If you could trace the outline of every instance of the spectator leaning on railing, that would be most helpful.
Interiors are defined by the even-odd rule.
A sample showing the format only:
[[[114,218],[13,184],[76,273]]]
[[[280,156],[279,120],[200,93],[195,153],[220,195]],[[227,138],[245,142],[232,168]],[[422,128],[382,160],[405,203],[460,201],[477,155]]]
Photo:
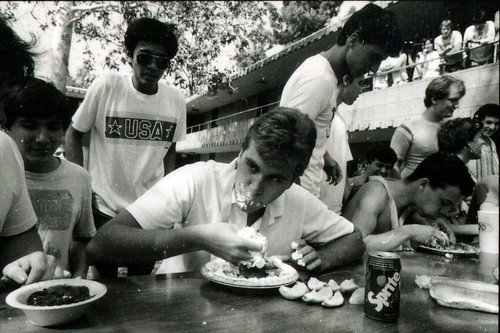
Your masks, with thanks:
[[[486,21],[486,15],[484,11],[478,11],[472,18],[473,25],[469,26],[465,31],[464,35],[463,44],[464,48],[471,49],[469,52],[468,68],[485,64],[493,60],[493,55],[494,47],[491,43],[495,41],[495,27],[493,21]]]
[[[462,36],[460,32],[456,30],[453,30],[453,25],[451,20],[444,20],[441,24],[440,28],[441,34],[434,39],[434,47],[438,54],[444,61],[444,72],[449,73],[456,71],[463,68],[462,62],[463,58],[463,52],[455,53],[460,51],[462,47]],[[447,55],[451,53],[451,55]]]

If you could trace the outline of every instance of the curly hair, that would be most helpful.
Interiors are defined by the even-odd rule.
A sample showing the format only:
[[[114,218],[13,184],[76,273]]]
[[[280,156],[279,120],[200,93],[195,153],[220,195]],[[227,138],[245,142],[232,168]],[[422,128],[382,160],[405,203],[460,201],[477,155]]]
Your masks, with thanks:
[[[15,87],[8,92],[5,97],[3,106],[6,119],[6,128],[9,129],[18,117],[49,119],[58,119],[62,121],[64,129],[67,129],[70,123],[70,112],[66,96],[55,87],[52,83],[33,77],[27,77],[23,83]]]
[[[489,117],[500,118],[500,106],[497,104],[486,104],[482,106],[474,113],[473,119],[477,120],[478,121],[482,121],[487,117]]]
[[[173,58],[176,54],[178,50],[178,41],[175,32],[176,28],[175,25],[164,23],[152,18],[139,18],[130,24],[127,29],[124,42],[126,51],[128,56],[132,57],[135,49],[139,41],[145,41],[162,45],[167,52],[170,58]]]
[[[467,197],[472,194],[475,184],[467,168],[461,159],[459,159],[456,155],[444,152],[436,152],[424,159],[417,167],[406,179],[407,182],[412,182],[423,178],[427,178],[432,188],[439,188],[443,189],[449,186],[458,186],[463,196]]]
[[[458,118],[449,120],[441,125],[437,133],[437,139],[439,151],[455,154],[459,153],[464,148],[473,140],[477,133],[479,133],[482,128],[482,123],[478,121],[475,121],[469,118]]]
[[[373,4],[368,4],[358,11],[352,14],[350,18],[345,23],[339,35],[337,42],[338,45],[345,45],[348,37],[356,32],[362,40],[367,44],[375,44],[379,46],[390,56],[398,56],[402,46],[402,35],[397,23],[395,15],[391,11],[383,9]]]
[[[250,128],[244,140],[242,147],[243,151],[248,148],[251,142],[254,143],[255,147],[261,158],[267,161],[285,161],[291,168],[296,177],[301,176],[308,165],[316,142],[316,128],[313,122],[308,116],[293,108],[279,107],[258,118]]]
[[[366,155],[366,160],[368,164],[372,163],[376,159],[383,163],[388,163],[395,164],[397,160],[397,156],[394,150],[390,146],[383,144],[376,144],[370,147]]]
[[[424,103],[426,107],[430,107],[432,104],[432,100],[440,100],[444,99],[448,97],[450,88],[452,85],[456,85],[459,91],[460,98],[464,96],[466,91],[465,86],[463,81],[454,77],[447,75],[443,75],[432,80],[427,87],[425,93]]]

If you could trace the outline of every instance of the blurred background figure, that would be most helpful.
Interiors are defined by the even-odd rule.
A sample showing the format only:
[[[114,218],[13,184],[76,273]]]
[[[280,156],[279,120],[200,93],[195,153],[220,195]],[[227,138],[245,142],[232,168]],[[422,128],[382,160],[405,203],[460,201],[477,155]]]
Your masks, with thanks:
[[[397,156],[393,149],[384,144],[374,144],[368,151],[365,158],[362,174],[351,178],[349,178],[349,191],[346,191],[344,196],[345,200],[344,206],[346,206],[349,201],[361,187],[363,185],[367,182],[371,176],[380,176],[387,178],[393,169],[397,160]]]
[[[468,51],[468,67],[472,67],[481,65],[492,61],[493,57],[494,46],[491,44],[495,39],[495,27],[493,21],[487,21],[485,11],[479,11],[472,17],[472,25],[465,30],[463,40],[464,48],[469,48],[467,49],[476,48]],[[482,45],[482,47],[477,47]]]
[[[393,84],[400,84],[408,81],[408,76],[406,72],[406,68],[398,69],[407,65],[407,56],[404,52],[400,52],[399,56],[393,57],[388,57],[386,60],[382,61],[376,75],[373,79],[373,88],[376,90],[385,88]],[[391,73],[383,74],[383,73],[388,71],[392,71]]]
[[[460,32],[456,30],[453,30],[453,25],[451,20],[446,20],[442,22],[440,27],[441,35],[440,35],[434,39],[434,47],[436,51],[443,60],[444,62],[444,73],[450,73],[456,71],[463,68],[462,61],[463,63],[463,53],[453,54],[460,51],[462,47],[462,36]]]
[[[482,123],[482,129],[480,135],[484,143],[481,147],[480,158],[474,161],[470,161],[467,165],[475,181],[477,182],[490,175],[499,175],[499,163],[498,154],[495,143],[492,138],[495,135],[499,128],[500,108],[499,104],[486,104],[481,106],[474,115],[473,119],[481,123]]]
[[[418,52],[415,61],[416,62],[412,62],[410,56],[410,64],[415,65],[415,69],[413,75],[413,80],[424,78],[429,78],[436,77],[440,75],[440,70],[441,60],[439,54],[434,50],[432,40],[428,39],[422,39],[422,51]]]

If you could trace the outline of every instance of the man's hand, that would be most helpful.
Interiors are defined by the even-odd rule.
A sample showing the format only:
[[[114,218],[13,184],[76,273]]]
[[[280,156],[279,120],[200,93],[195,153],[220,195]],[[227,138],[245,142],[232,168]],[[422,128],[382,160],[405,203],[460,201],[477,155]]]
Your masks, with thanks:
[[[56,258],[51,255],[47,255],[40,251],[37,251],[20,258],[4,267],[2,280],[11,280],[19,284],[29,284],[40,281],[61,278],[67,278],[71,277],[71,274],[60,267],[56,265]]]
[[[304,239],[300,239],[291,243],[292,249],[296,250],[292,255],[292,260],[297,263],[297,265],[305,267],[308,271],[315,270],[321,270],[323,262],[317,251],[306,243]]]
[[[326,180],[331,186],[332,184],[337,185],[341,181],[343,176],[342,173],[341,169],[338,163],[332,158],[330,156],[328,153],[325,153],[324,158],[324,165],[323,169],[327,176]]]
[[[434,227],[427,225],[422,225],[414,224],[412,225],[408,225],[404,226],[406,230],[410,233],[410,240],[419,243],[426,245],[432,245],[435,241],[443,246],[447,246],[450,242],[450,241],[446,233]]]
[[[430,225],[435,228],[444,232],[445,232],[448,237],[449,241],[452,245],[456,243],[456,237],[450,226],[450,224],[446,219],[442,218],[437,218],[432,221]]]
[[[218,257],[236,264],[245,260],[251,260],[252,257],[249,251],[261,252],[263,245],[256,241],[242,237],[237,234],[238,226],[226,223],[212,223],[204,226],[204,233],[203,248],[207,251]]]

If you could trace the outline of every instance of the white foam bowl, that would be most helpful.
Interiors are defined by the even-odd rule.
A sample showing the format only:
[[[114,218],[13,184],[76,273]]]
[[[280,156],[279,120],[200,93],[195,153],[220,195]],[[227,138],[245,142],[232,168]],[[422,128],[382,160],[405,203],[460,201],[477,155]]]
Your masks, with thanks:
[[[58,279],[54,280],[44,281],[21,287],[7,295],[6,302],[9,306],[22,310],[31,323],[37,326],[53,326],[66,324],[79,319],[84,313],[91,303],[104,296],[107,291],[106,286],[96,281],[81,279]],[[45,288],[62,285],[75,286],[86,286],[89,290],[90,298],[86,300],[71,304],[52,306],[40,306],[28,305],[27,301],[30,295],[37,291],[41,291]]]

